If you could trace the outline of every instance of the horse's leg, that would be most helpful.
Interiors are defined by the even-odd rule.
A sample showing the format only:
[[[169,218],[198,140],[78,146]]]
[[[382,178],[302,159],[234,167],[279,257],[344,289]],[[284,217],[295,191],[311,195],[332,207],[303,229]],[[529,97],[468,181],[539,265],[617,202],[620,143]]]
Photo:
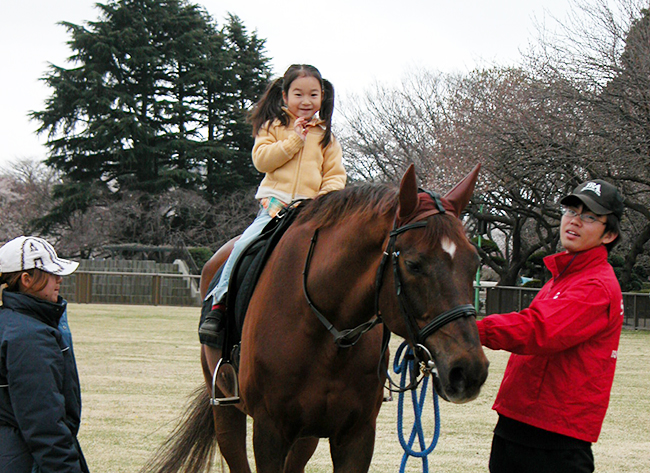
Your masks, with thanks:
[[[247,416],[235,406],[214,406],[212,410],[214,420],[217,442],[222,455],[226,461],[232,473],[251,473],[247,457],[246,438],[246,424]],[[221,351],[202,344],[201,357],[202,368],[208,391],[212,396],[212,375],[214,368],[210,369],[210,355],[216,355],[215,365],[221,357]],[[219,397],[226,397],[217,386],[215,394]]]
[[[356,429],[336,438],[330,438],[330,450],[334,468],[333,473],[360,473],[367,472],[370,466],[374,449],[376,431],[373,422],[369,422],[360,429]]]
[[[234,406],[215,406],[213,409],[216,435],[219,448],[231,472],[236,473],[250,473],[251,471],[247,458],[246,445],[246,415]]]
[[[257,473],[282,473],[292,443],[285,440],[269,418],[262,419],[263,416],[254,416],[253,429],[253,448]]]
[[[306,465],[316,449],[318,447],[319,439],[314,437],[307,438],[302,438],[297,440],[291,448],[285,463],[284,473],[303,473]]]

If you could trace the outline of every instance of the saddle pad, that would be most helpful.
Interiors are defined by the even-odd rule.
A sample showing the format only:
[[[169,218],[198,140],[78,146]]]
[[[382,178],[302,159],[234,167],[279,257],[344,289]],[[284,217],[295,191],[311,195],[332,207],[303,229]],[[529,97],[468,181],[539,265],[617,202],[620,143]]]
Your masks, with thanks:
[[[302,201],[296,205],[291,205],[269,222],[258,238],[254,241],[242,252],[241,256],[235,264],[229,286],[227,304],[227,314],[229,319],[235,321],[237,334],[241,337],[244,317],[257,282],[273,250],[284,234],[293,222],[302,208]]]
[[[223,324],[224,330],[220,332],[218,342],[211,345],[222,350],[224,358],[229,362],[232,349],[240,342],[244,317],[257,282],[265,265],[273,250],[283,235],[295,219],[304,204],[304,201],[298,201],[281,212],[267,224],[258,238],[250,243],[244,250],[236,262],[231,275],[227,295],[225,320]],[[211,310],[212,300],[204,301],[201,312],[201,323],[207,314]],[[223,267],[216,272],[208,288],[209,293],[218,283]]]

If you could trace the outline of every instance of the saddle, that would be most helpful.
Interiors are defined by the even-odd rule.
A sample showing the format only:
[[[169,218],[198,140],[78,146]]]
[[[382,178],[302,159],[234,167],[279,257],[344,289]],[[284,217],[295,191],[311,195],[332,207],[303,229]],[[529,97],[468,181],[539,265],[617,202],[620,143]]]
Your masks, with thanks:
[[[258,280],[274,248],[302,209],[305,201],[301,200],[294,202],[281,211],[268,223],[259,236],[244,249],[235,263],[229,283],[227,295],[225,316],[219,325],[224,328],[221,330],[217,348],[221,348],[223,355],[223,361],[233,364],[236,370],[238,369],[239,356],[239,346],[246,311]],[[208,292],[212,290],[219,281],[223,267],[216,272],[209,285]],[[203,302],[201,313],[203,318],[211,309],[212,299]]]

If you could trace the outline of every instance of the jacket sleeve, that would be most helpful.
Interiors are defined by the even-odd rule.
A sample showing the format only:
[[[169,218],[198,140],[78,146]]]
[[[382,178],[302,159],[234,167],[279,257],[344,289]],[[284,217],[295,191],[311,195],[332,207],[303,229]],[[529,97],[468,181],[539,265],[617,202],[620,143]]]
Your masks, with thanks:
[[[322,168],[323,177],[320,189],[318,195],[322,195],[335,190],[339,190],[345,187],[347,177],[345,169],[342,162],[342,149],[338,141],[332,136],[332,142],[325,148],[324,152],[323,169]]]
[[[590,281],[568,289],[559,297],[535,298],[527,309],[517,312],[490,315],[477,322],[481,342],[486,347],[497,350],[503,350],[522,355],[548,355],[566,350],[587,340],[607,327],[609,323],[609,308],[611,299],[606,287],[597,281]]]
[[[257,170],[263,173],[269,173],[274,171],[288,162],[303,148],[304,144],[303,140],[294,132],[290,132],[287,138],[282,140],[278,139],[279,127],[272,127],[269,129],[264,125],[259,131],[256,137],[252,153],[252,157],[253,163]]]
[[[61,348],[52,333],[43,326],[35,335],[32,331],[28,336],[17,338],[7,347],[8,390],[18,427],[26,442],[41,472],[80,473],[81,469],[79,456],[74,446],[74,436],[65,422],[65,399],[62,393],[65,371]]]

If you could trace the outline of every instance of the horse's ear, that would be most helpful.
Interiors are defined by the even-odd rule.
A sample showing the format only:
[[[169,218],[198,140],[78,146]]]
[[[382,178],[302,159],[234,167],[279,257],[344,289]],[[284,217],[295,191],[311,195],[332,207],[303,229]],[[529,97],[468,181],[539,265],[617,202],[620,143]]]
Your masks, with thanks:
[[[480,166],[480,162],[471,172],[450,191],[445,195],[445,199],[453,206],[456,212],[456,215],[460,216],[461,212],[464,210],[472,196],[478,176]]]
[[[398,217],[400,220],[404,220],[416,210],[418,205],[418,192],[414,166],[412,163],[403,175],[400,186],[399,199],[399,212]]]

